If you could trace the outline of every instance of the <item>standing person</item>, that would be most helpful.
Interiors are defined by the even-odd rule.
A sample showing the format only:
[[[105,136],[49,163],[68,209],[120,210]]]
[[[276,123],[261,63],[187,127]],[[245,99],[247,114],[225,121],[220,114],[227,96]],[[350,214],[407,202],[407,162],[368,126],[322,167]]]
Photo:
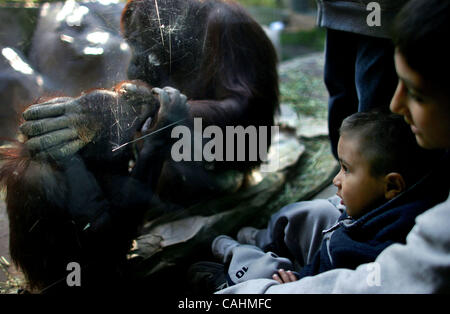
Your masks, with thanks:
[[[442,40],[450,37],[450,2],[439,0],[411,0],[401,11],[394,24],[395,62],[399,83],[390,106],[391,110],[404,116],[405,120],[409,123],[419,145],[425,148],[434,149],[442,148],[447,150],[446,157],[435,165],[442,170],[442,180],[432,183],[438,186],[446,185],[449,190],[448,168],[450,143],[450,90],[446,87],[448,80],[446,76],[450,69],[448,45],[442,45]],[[269,279],[254,279],[220,291],[219,293],[441,293],[450,291],[450,193],[446,200],[427,210],[416,218],[415,225],[407,237],[405,244],[394,244],[383,250],[373,263],[363,264],[354,270],[346,269],[334,269],[315,276],[306,277],[298,281],[281,284],[277,281]],[[369,280],[373,272],[378,279],[373,281]]]
[[[375,109],[389,111],[388,106],[380,108],[380,104],[388,104],[394,93],[397,82],[393,58],[394,48],[389,32],[394,18],[401,8],[408,0],[380,0],[376,1],[368,0],[318,0],[318,25],[327,29],[325,56],[324,80],[329,94],[328,117],[329,134],[333,155],[337,158],[337,145],[339,138],[339,128],[343,120],[348,116],[356,112],[363,112]]]

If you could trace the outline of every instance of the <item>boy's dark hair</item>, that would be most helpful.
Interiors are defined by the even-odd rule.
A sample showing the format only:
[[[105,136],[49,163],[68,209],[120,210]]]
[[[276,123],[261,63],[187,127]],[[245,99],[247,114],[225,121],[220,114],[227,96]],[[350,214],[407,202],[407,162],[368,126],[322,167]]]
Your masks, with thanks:
[[[399,172],[403,177],[407,186],[412,185],[429,170],[431,165],[430,161],[437,155],[434,152],[428,151],[418,146],[414,135],[402,116],[396,114],[374,111],[372,112],[362,112],[356,113],[344,119],[340,129],[341,136],[357,140],[361,154],[369,163],[371,169],[371,175],[376,176],[384,175],[393,172]]]
[[[392,38],[396,47],[406,60],[407,64],[416,71],[434,86],[442,87],[448,83],[449,63],[449,59],[450,52],[448,42],[450,35],[450,1],[446,0],[410,0],[402,9],[397,16],[393,24],[392,33]]]

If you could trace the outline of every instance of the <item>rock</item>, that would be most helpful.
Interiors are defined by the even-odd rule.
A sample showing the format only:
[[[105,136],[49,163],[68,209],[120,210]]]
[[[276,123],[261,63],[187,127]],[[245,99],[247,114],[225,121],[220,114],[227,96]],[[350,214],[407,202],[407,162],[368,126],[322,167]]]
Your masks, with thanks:
[[[290,106],[286,104],[280,104],[280,113],[276,118],[275,120],[277,124],[283,127],[295,130],[299,128],[300,124],[299,117],[296,111]]]
[[[204,203],[167,217],[162,217],[152,222],[145,233],[136,240],[137,244],[135,250],[131,251],[130,256],[139,261],[134,263],[136,276],[142,278],[152,275],[166,268],[181,264],[188,259],[203,253],[198,250],[211,243],[215,236],[232,232],[258,214],[259,209],[277,192],[281,189],[285,178],[277,172],[266,176],[263,181],[241,192],[235,193],[222,199],[217,199]]]
[[[296,137],[282,128],[274,138],[268,156],[268,165],[272,172],[263,172],[255,169],[246,179],[247,184],[237,191],[215,199],[201,203],[190,208],[164,215],[148,222],[145,226],[141,236],[136,239],[136,247],[130,253],[130,259],[136,259],[134,265],[140,277],[150,276],[165,268],[179,264],[188,257],[196,256],[196,249],[210,242],[219,234],[227,234],[235,232],[249,221],[253,219],[274,195],[280,192],[286,180],[286,171],[298,162],[305,149]]]
[[[279,125],[290,129],[295,130],[296,135],[299,137],[311,138],[319,136],[328,136],[328,125],[326,119],[310,116],[304,115],[300,115],[290,106],[286,104],[280,104],[280,114],[276,120]]]
[[[326,120],[313,117],[305,116],[301,116],[299,120],[299,127],[296,132],[297,136],[307,138],[311,138],[319,136],[328,136],[328,125]]]

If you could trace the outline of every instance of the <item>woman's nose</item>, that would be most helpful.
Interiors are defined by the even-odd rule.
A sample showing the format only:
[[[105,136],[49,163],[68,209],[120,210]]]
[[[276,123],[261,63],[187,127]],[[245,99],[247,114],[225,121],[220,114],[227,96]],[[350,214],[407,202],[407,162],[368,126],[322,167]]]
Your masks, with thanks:
[[[390,104],[390,110],[395,113],[400,114],[404,114],[406,106],[405,105],[405,93],[403,83],[399,80],[396,90]]]

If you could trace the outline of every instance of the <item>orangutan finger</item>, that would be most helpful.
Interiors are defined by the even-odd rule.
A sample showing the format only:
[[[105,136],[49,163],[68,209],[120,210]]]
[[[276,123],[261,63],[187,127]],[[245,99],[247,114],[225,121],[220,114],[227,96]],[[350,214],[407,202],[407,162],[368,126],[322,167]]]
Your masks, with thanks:
[[[28,140],[25,144],[31,152],[36,152],[48,150],[50,148],[78,138],[78,135],[75,129],[66,128],[66,129],[59,130],[45,134],[45,135],[34,137]]]
[[[65,116],[62,116],[54,118],[49,118],[38,120],[33,120],[24,122],[20,127],[21,132],[29,137],[33,137],[35,136],[44,134],[49,132],[66,128],[70,126],[70,119]]]

